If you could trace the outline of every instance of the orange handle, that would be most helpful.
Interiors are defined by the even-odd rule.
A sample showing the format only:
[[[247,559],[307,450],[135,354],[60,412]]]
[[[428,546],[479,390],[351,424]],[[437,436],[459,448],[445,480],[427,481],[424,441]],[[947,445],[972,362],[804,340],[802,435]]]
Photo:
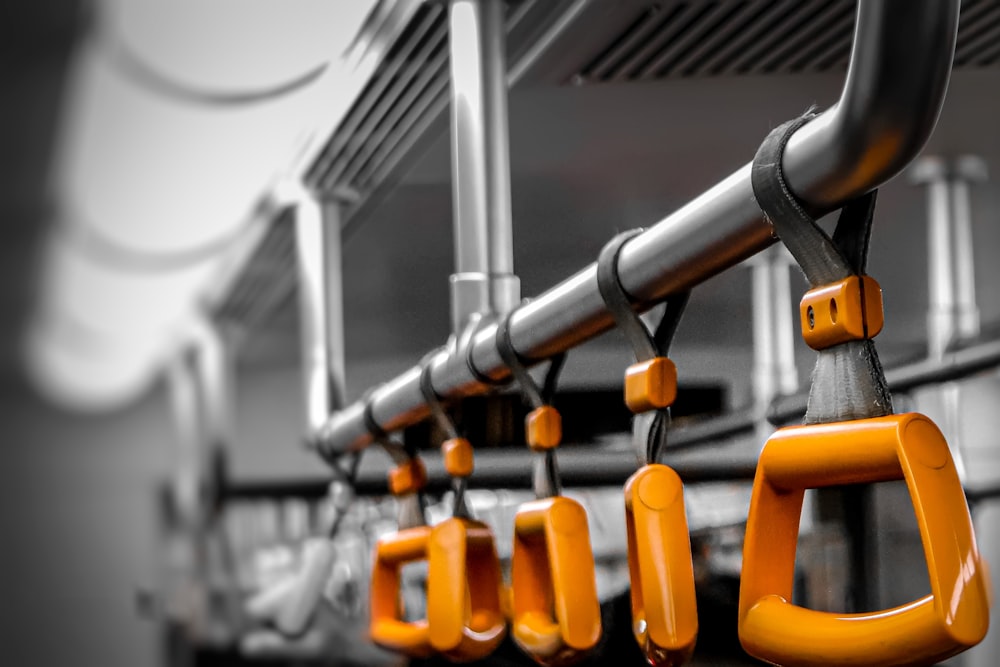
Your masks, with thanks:
[[[689,659],[694,650],[698,629],[694,574],[681,480],[671,468],[659,464],[651,464],[642,468],[627,481],[625,488],[626,524],[628,539],[628,557],[631,586],[631,604],[635,637],[651,665],[681,665]]]
[[[513,612],[512,635],[520,647],[543,665],[561,665],[577,660],[596,645],[601,635],[600,607],[597,595],[594,563],[585,511],[576,501],[563,497],[556,497],[523,504],[515,517],[512,569],[511,603]]]
[[[890,665],[941,661],[978,643],[986,634],[989,615],[987,589],[965,497],[945,439],[932,421],[920,414],[906,414],[832,424],[799,426],[779,430],[767,441],[758,465],[746,530],[739,608],[739,635],[746,652],[768,662],[801,665]],[[874,613],[842,614],[811,611],[791,604],[797,536],[804,488],[883,481],[902,478],[906,481],[918,520],[931,586],[931,595],[906,605]]]
[[[424,526],[404,530],[392,535],[384,537],[377,542],[372,572],[371,589],[370,634],[373,642],[384,648],[414,657],[428,657],[433,651],[430,641],[427,621],[406,622],[402,620],[403,611],[400,604],[400,570],[405,563],[426,559],[432,528]]]
[[[491,531],[487,525],[480,522],[451,517],[433,528],[428,547],[429,572],[428,579],[428,610],[429,640],[433,649],[452,661],[470,661],[484,658],[494,651],[506,634],[506,622],[501,608],[500,591],[502,583],[500,566]]]

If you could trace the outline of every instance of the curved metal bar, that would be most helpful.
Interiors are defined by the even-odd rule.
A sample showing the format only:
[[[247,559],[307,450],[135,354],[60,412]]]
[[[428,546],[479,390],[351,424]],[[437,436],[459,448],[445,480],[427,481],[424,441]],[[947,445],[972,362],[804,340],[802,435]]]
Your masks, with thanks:
[[[936,124],[949,81],[958,23],[959,0],[861,0],[850,67],[839,103],[793,134],[784,156],[784,169],[791,189],[819,215],[878,186],[904,168],[920,151]],[[766,248],[775,241],[752,196],[749,163],[712,188],[628,243],[621,251],[619,269],[622,285],[642,311],[670,294],[694,286]],[[511,319],[511,340],[522,358],[538,361],[576,346],[614,326],[598,291],[595,263],[517,309]],[[419,368],[413,368],[382,386],[374,396],[373,415],[387,431],[417,422],[428,414],[419,389]],[[320,447],[334,451],[364,448],[370,441],[358,403],[332,415],[319,435]],[[454,397],[485,392],[488,388],[473,379],[462,354],[439,358],[432,368],[433,383],[441,394]],[[508,375],[495,346],[496,326],[491,324],[475,334],[471,354],[476,368],[499,379]]]

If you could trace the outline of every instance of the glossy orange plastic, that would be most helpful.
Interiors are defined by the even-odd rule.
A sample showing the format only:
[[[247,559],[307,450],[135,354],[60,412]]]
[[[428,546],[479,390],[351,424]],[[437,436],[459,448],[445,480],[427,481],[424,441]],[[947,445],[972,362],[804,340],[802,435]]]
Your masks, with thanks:
[[[412,657],[427,657],[433,653],[427,620],[411,622],[403,621],[403,610],[400,603],[400,572],[403,565],[427,558],[432,529],[427,525],[403,530],[380,539],[376,546],[371,582],[370,634],[372,641],[385,649],[405,654]]]
[[[656,357],[650,360],[632,365],[627,370],[625,376],[625,403],[633,413],[640,414],[648,411],[666,408],[673,404],[677,391],[677,370],[675,365],[668,357]]]
[[[631,603],[634,635],[650,664],[660,666],[684,664],[693,653],[698,631],[695,585],[690,542],[681,480],[671,468],[657,463],[642,468],[628,480],[625,486],[626,525],[628,540],[628,558],[631,586]]]
[[[452,477],[467,477],[472,474],[474,467],[474,453],[472,445],[467,439],[458,437],[446,440],[441,446],[445,470]]]
[[[855,275],[838,282],[812,289],[804,295],[800,303],[801,332],[805,341],[812,349],[821,350],[852,340],[862,340],[875,337],[883,328],[884,320],[882,293],[879,285],[872,277]]]
[[[913,413],[830,424],[799,426],[780,429],[767,441],[759,460],[747,524],[739,607],[739,633],[744,649],[753,656],[779,665],[872,665],[927,664],[946,659],[980,642],[988,628],[988,593],[965,496],[944,436],[927,417]],[[906,481],[918,522],[931,585],[931,594],[908,604],[879,612],[850,614],[818,612],[791,604],[798,527],[804,489],[828,486],[902,479]]]
[[[529,447],[536,452],[555,448],[560,444],[562,435],[560,414],[553,406],[545,405],[531,411],[525,419],[526,440]]]
[[[470,661],[484,658],[494,651],[506,634],[506,620],[502,610],[500,592],[502,584],[500,564],[491,531],[485,523],[459,518],[450,518],[433,527],[428,548],[429,573],[428,578],[428,610],[429,640],[433,649],[452,661]]]
[[[596,587],[595,567],[590,542],[586,513],[580,503],[565,497],[553,497],[523,504],[515,517],[512,563],[511,605],[513,614],[512,635],[517,644],[536,661],[544,665],[564,665],[578,660],[597,644],[601,635],[601,613]]]
[[[388,474],[388,484],[390,492],[395,496],[404,495],[417,492],[425,487],[427,480],[426,468],[420,458],[414,458],[390,470]]]

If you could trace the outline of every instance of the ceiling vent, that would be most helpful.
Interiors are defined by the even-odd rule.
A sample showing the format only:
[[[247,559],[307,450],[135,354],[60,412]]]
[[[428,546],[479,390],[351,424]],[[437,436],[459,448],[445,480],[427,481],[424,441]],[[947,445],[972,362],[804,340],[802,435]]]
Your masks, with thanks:
[[[278,310],[289,302],[297,287],[295,232],[292,209],[287,209],[270,221],[266,231],[224,300],[215,309],[214,318],[221,323],[251,331],[270,320]]]
[[[652,3],[639,8],[632,23],[607,44],[595,50],[594,55],[572,80],[576,84],[661,80],[671,78],[802,73],[813,73],[844,69],[849,61],[857,5],[854,0],[690,0]],[[1000,2],[996,0],[964,0],[955,62],[957,66],[981,67],[996,64],[1000,57]]]
[[[344,219],[350,221],[354,211],[369,199],[375,190],[398,177],[401,164],[418,142],[430,135],[436,139],[447,126],[447,112],[450,101],[450,70],[447,3],[424,3],[419,7],[392,46],[364,89],[306,174],[305,183],[312,188],[341,197],[345,195],[353,202],[344,213]],[[524,0],[509,5],[507,12],[508,58],[513,64],[521,52],[529,46],[538,29],[554,21],[562,12],[566,3],[549,0]],[[437,124],[436,131],[428,131]]]

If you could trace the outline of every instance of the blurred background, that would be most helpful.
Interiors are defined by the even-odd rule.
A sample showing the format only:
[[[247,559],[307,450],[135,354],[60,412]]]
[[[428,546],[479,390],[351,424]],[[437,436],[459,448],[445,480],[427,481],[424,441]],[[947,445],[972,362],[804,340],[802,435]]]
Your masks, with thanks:
[[[454,271],[446,4],[397,0],[202,1],[42,0],[10,3],[0,10],[0,211],[0,410],[6,442],[0,449],[0,570],[6,574],[0,613],[0,657],[9,665],[392,664],[396,659],[367,645],[363,632],[368,554],[375,538],[393,529],[393,508],[374,491],[359,499],[349,516],[315,636],[295,639],[251,632],[226,607],[297,564],[303,540],[323,522],[328,468],[304,446],[301,342],[294,231],[283,188],[300,181],[338,203],[343,239],[344,370],[348,400],[407,369],[451,334],[448,276]],[[852,0],[518,1],[506,3],[514,267],[524,296],[536,296],[586,266],[617,231],[653,225],[746,163],[769,129],[815,105],[826,109],[841,95],[857,6]],[[1000,1],[964,1],[954,71],[941,117],[923,155],[938,160],[906,171],[881,189],[869,266],[885,292],[886,326],[877,343],[887,368],[923,359],[940,323],[929,276],[936,164],[952,189],[952,216],[972,221],[968,253],[957,260],[975,280],[974,301],[947,306],[964,323],[946,342],[991,343],[1000,329],[1000,191],[994,175],[1000,166]],[[755,357],[753,277],[763,263],[776,268],[775,306],[790,322],[805,283],[780,252],[768,252],[695,288],[671,354],[681,371],[677,417],[718,416],[806,388],[814,354],[797,337],[782,376]],[[882,608],[927,594],[926,570],[905,486],[880,485],[854,529],[822,499],[802,530],[797,595],[816,608]],[[207,328],[221,341],[229,375],[231,420],[217,471],[237,492],[198,538],[214,545],[194,578],[172,495],[191,440],[176,377]],[[749,488],[747,479],[704,482],[687,489],[704,626],[700,664],[749,662],[735,642],[735,591]],[[951,383],[931,385],[896,398],[938,420],[962,463],[963,482],[984,492],[972,504],[984,552],[997,553],[1000,379],[989,369]],[[561,384],[570,445],[629,456],[628,417],[617,398],[629,351],[620,334],[608,333],[570,353]],[[571,490],[588,508],[610,641],[629,636],[620,488],[586,486]],[[475,510],[494,526],[502,558],[507,558],[511,513],[527,495],[523,490],[482,490],[469,497]],[[483,448],[509,447],[518,401],[504,395],[460,407],[468,428],[483,410],[495,415],[483,434]],[[707,457],[750,465],[766,433],[757,430],[682,459],[695,468]],[[961,664],[995,665],[1000,643],[995,632]],[[376,480],[387,463],[370,454],[361,467]],[[444,517],[448,498],[437,496],[430,514]],[[868,560],[850,560],[860,538]],[[428,432],[406,434],[431,449]],[[197,632],[186,626],[193,609],[199,609]]]

